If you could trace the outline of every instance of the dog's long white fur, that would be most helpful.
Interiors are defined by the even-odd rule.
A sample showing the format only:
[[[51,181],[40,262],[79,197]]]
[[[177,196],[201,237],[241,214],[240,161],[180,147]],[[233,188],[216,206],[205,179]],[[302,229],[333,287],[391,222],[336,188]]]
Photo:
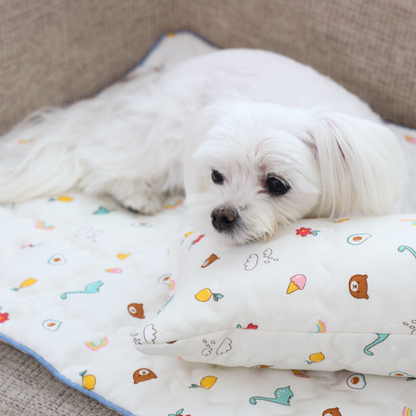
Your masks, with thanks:
[[[308,67],[271,52],[241,49],[220,51],[190,60],[178,65],[152,83],[144,84],[140,78],[110,89],[91,100],[85,100],[63,109],[52,109],[36,114],[42,121],[35,125],[33,115],[0,139],[0,156],[7,158],[18,138],[34,137],[33,150],[17,165],[0,172],[0,201],[19,201],[44,195],[52,195],[78,188],[86,192],[111,194],[125,206],[150,214],[162,209],[165,194],[179,192],[185,187],[188,202],[195,220],[210,228],[210,213],[216,206],[231,206],[241,218],[238,229],[228,235],[236,243],[271,237],[279,227],[305,216],[327,216],[354,213],[378,214],[387,212],[403,189],[407,176],[404,158],[394,135],[365,103],[328,78]],[[272,174],[287,181],[292,187],[286,195],[272,196],[265,190],[264,179]],[[221,170],[226,180],[222,186],[216,185],[211,182],[211,169]]]

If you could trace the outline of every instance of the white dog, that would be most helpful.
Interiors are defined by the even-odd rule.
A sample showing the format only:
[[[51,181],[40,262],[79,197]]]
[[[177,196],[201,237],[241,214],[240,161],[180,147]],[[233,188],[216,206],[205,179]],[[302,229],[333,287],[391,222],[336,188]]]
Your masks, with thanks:
[[[36,125],[28,121],[6,135],[11,138],[35,132],[38,144],[20,165],[2,173],[3,178],[0,182],[0,201],[13,201],[65,192],[75,187],[88,193],[112,195],[124,206],[145,214],[153,214],[162,209],[166,195],[185,190],[192,217],[201,228],[207,229],[211,227],[236,244],[271,238],[279,228],[303,217],[326,217],[356,213],[375,214],[386,213],[403,190],[407,175],[404,158],[395,136],[365,103],[328,78],[308,67],[271,52],[241,49],[217,51],[179,64],[150,85],[133,81],[125,85],[122,93],[111,90],[92,100],[80,102],[65,109],[41,114],[43,121]],[[5,141],[2,153],[10,149]]]

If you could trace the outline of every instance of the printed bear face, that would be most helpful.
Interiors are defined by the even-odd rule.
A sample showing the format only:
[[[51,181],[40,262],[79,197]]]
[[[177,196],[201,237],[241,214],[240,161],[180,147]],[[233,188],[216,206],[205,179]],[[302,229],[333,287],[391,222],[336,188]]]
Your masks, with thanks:
[[[146,368],[142,368],[140,369],[135,371],[133,375],[134,383],[135,384],[152,379],[157,378],[156,374],[152,371]]]
[[[322,413],[322,416],[342,416],[340,412],[338,407],[334,408],[330,408],[326,410]]]
[[[356,275],[352,276],[349,282],[349,289],[350,293],[354,298],[361,299],[369,299],[369,297],[367,293],[368,292],[367,275]]]
[[[127,308],[130,315],[136,318],[143,319],[146,317],[144,315],[143,304],[134,303],[130,303]]]

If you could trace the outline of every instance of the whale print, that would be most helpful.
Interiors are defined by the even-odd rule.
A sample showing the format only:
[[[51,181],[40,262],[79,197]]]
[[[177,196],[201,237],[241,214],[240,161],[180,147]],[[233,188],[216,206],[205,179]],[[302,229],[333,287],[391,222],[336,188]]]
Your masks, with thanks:
[[[378,333],[376,334],[378,338],[375,341],[368,345],[364,348],[364,353],[370,356],[373,356],[374,354],[373,352],[369,351],[372,348],[376,345],[384,341],[389,335],[390,334],[378,334]]]
[[[100,281],[99,281],[88,284],[85,288],[85,290],[81,291],[66,292],[61,295],[62,300],[63,299],[67,299],[67,295],[69,294],[82,293],[92,294],[100,292],[99,291],[99,289],[104,283]]]
[[[287,406],[290,406],[290,400],[294,395],[290,388],[290,386],[288,386],[288,387],[276,389],[274,393],[275,397],[273,398],[262,397],[256,396],[250,398],[249,401],[252,405],[256,405],[258,400],[261,400],[275,403]]]
[[[411,253],[412,253],[415,258],[416,258],[416,254],[415,249],[414,251],[411,247],[404,245],[399,247],[398,246],[398,251],[401,252],[405,252],[403,251],[407,250]]]

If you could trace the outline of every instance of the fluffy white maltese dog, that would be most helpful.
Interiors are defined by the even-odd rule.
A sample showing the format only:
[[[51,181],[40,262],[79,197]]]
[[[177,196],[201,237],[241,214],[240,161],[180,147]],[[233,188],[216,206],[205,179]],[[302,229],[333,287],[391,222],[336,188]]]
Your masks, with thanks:
[[[124,206],[144,214],[153,214],[161,210],[167,195],[185,191],[192,221],[201,228],[214,230],[235,244],[271,239],[280,227],[304,217],[329,217],[356,213],[373,214],[387,213],[404,188],[407,175],[404,157],[395,136],[365,103],[328,78],[305,66],[285,57],[264,50],[221,50],[180,63],[149,85],[134,81],[124,85],[122,94],[111,89],[92,100],[86,100],[62,110],[53,110],[41,115],[43,122],[34,125],[30,120],[23,123],[8,134],[9,138],[36,136],[33,150],[20,165],[3,172],[0,184],[0,201],[13,201],[65,192],[74,188],[93,194],[110,194]],[[2,154],[12,147],[4,138]]]

